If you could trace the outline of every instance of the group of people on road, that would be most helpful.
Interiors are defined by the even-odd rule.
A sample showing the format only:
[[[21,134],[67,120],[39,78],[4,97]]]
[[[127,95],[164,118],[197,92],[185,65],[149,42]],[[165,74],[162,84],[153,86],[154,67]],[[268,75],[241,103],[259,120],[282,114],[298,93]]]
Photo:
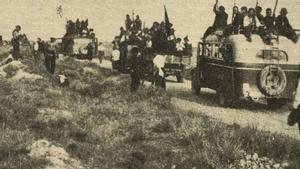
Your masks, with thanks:
[[[298,37],[293,28],[290,24],[287,16],[288,12],[286,8],[282,8],[279,15],[276,18],[275,13],[271,8],[267,8],[265,16],[263,16],[262,12],[262,8],[258,5],[254,8],[249,8],[249,9],[245,6],[241,7],[241,12],[238,6],[234,6],[233,9],[232,21],[231,24],[227,24],[228,16],[223,5],[218,7],[218,0],[216,0],[216,4],[214,6],[213,10],[216,16],[215,15],[214,25],[208,28],[204,35],[204,40],[210,35],[217,32],[217,31],[221,31],[220,36],[222,37],[226,37],[230,35],[237,34],[244,34],[247,40],[250,41],[252,40],[251,37],[252,34],[258,34],[262,39],[265,43],[269,44],[271,43],[272,35],[284,36],[291,40],[295,43],[298,41]]]

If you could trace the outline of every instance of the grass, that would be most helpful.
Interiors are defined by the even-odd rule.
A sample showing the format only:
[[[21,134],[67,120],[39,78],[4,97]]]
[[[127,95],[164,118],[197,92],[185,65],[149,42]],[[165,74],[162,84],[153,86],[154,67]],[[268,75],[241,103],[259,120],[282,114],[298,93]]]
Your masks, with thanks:
[[[175,165],[179,168],[225,168],[240,158],[243,151],[250,153],[256,152],[261,156],[266,156],[280,162],[287,159],[293,168],[299,168],[300,162],[300,145],[298,141],[285,136],[259,131],[253,127],[243,128],[237,125],[227,125],[194,112],[183,112],[174,108],[170,102],[171,95],[163,91],[150,87],[143,87],[135,93],[131,95],[129,84],[130,80],[128,76],[117,74],[91,63],[81,63],[69,58],[63,61],[57,62],[57,69],[54,75],[48,74],[42,63],[35,63],[29,59],[21,61],[29,67],[26,71],[37,74],[42,75],[44,79],[33,81],[26,80],[18,81],[9,81],[3,78],[0,82],[0,98],[0,149],[1,153],[0,160],[0,168],[37,168],[42,168],[49,163],[42,159],[32,159],[28,157],[27,146],[37,139],[46,139],[52,142],[60,144],[73,158],[78,159],[86,166],[90,168],[126,168],[130,169],[139,168],[147,169],[160,168],[170,168]],[[38,120],[39,110],[45,108],[70,111],[73,115],[72,121],[61,119],[47,122]],[[61,87],[56,76],[63,72],[70,81],[70,87]],[[84,67],[89,67],[96,71],[98,75],[94,75],[84,72]]]

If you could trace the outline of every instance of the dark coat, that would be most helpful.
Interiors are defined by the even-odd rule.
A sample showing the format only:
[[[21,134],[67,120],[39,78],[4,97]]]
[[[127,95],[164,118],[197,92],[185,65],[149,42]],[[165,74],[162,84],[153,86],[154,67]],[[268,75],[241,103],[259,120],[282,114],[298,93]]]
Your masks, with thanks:
[[[216,15],[213,26],[216,29],[223,29],[227,26],[228,14],[224,11],[218,11],[216,8],[216,4],[214,7],[214,12]]]

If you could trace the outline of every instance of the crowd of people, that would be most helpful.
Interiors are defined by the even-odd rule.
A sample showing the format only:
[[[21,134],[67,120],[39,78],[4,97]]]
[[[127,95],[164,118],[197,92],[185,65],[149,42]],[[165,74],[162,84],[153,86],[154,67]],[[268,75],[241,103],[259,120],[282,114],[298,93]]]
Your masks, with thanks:
[[[258,5],[254,8],[249,8],[249,9],[245,6],[241,7],[241,12],[238,6],[234,6],[233,9],[232,21],[231,24],[227,24],[228,16],[223,5],[218,7],[218,0],[216,0],[216,4],[214,6],[213,10],[216,16],[214,22],[213,26],[209,27],[205,33],[203,38],[206,39],[210,35],[218,31],[223,32],[219,35],[222,37],[226,37],[233,34],[244,34],[247,40],[250,41],[252,40],[251,37],[252,34],[258,34],[262,39],[265,43],[269,44],[271,43],[272,35],[280,36],[284,36],[291,40],[295,43],[298,41],[298,37],[292,26],[291,26],[287,17],[288,12],[286,8],[282,8],[279,15],[276,18],[275,11],[273,13],[271,8],[267,8],[265,16],[263,16],[262,12],[262,8]]]
[[[191,44],[187,36],[183,40],[180,38],[176,38],[174,29],[171,23],[167,23],[163,21],[161,23],[157,22],[154,22],[151,28],[145,27],[140,19],[139,15],[136,15],[135,19],[131,19],[127,13],[125,21],[125,28],[123,27],[120,28],[120,35],[116,36],[113,42],[114,49],[119,49],[121,53],[121,56],[125,56],[126,50],[127,45],[137,45],[140,52],[147,54],[160,53],[167,54],[180,55],[187,54],[185,55],[191,54]]]
[[[130,73],[132,76],[132,91],[136,90],[139,85],[139,81],[142,80],[141,77],[148,72],[142,70],[146,69],[150,69],[146,63],[145,65],[145,59],[136,58],[140,53],[143,57],[141,58],[147,58],[147,56],[154,56],[171,55],[182,58],[182,56],[192,56],[192,46],[187,35],[183,40],[180,38],[176,38],[172,22],[171,24],[168,19],[159,23],[160,22],[154,22],[151,28],[145,27],[145,23],[144,26],[138,14],[132,19],[127,13],[125,21],[125,28],[123,27],[120,28],[120,34],[116,36],[113,42],[113,56],[114,60],[119,60],[119,65],[122,67],[127,66],[123,63],[125,63],[127,59],[129,62]],[[164,77],[160,71],[163,66],[158,68],[153,78],[153,83],[157,86],[165,88],[165,84]],[[127,50],[128,45],[132,45],[137,46],[131,52],[131,60],[127,58],[128,48]],[[151,62],[156,66],[153,60],[153,57],[149,57],[152,58]]]

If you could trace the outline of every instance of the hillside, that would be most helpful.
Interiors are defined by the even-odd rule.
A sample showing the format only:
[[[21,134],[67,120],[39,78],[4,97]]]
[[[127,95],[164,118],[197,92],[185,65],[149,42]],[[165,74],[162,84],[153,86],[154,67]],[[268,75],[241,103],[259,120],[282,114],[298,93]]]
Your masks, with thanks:
[[[21,61],[15,61],[0,67],[0,161],[0,169],[26,169],[35,168],[59,169],[98,168],[109,169],[113,168],[144,169],[152,169],[217,168],[248,168],[252,166],[267,168],[300,168],[300,146],[299,141],[283,135],[260,131],[252,127],[242,127],[236,124],[229,125],[191,111],[186,111],[176,108],[171,102],[172,95],[158,89],[144,86],[137,93],[131,94],[129,88],[130,79],[128,75],[120,74],[104,68],[97,62],[80,61],[67,57],[58,59],[56,73],[52,75],[48,74],[43,64],[43,58],[36,63],[30,56]],[[60,85],[59,74],[65,74],[70,85]]]

